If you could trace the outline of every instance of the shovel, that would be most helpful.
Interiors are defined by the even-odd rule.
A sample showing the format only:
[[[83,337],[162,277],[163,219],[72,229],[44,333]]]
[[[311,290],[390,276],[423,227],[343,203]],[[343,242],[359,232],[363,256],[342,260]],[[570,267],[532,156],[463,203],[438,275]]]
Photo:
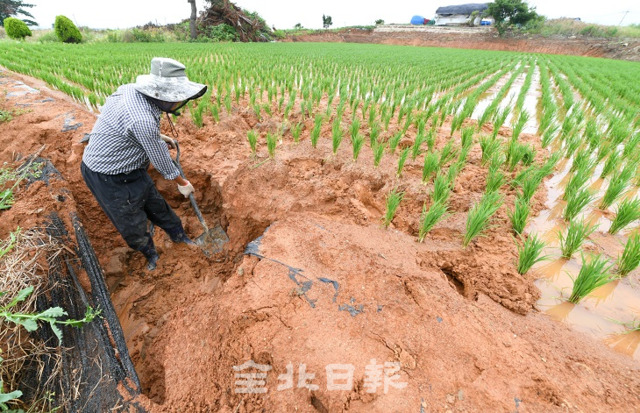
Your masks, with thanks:
[[[204,230],[203,234],[195,239],[196,244],[201,247],[206,256],[211,256],[220,253],[223,249],[224,245],[230,241],[226,233],[219,224],[210,230],[197,204],[193,194],[189,194],[189,199],[197,217]],[[182,178],[186,179],[180,163],[180,148],[177,139],[174,139],[177,154],[175,160],[172,160],[178,169]]]

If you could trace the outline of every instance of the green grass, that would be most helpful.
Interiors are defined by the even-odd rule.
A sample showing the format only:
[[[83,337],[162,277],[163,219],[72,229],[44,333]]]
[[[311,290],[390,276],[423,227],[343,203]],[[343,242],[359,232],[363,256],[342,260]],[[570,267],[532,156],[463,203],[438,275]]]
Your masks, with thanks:
[[[448,210],[448,208],[445,202],[435,202],[430,206],[429,210],[426,210],[426,204],[423,210],[421,217],[420,224],[418,239],[419,242],[423,242],[426,236],[436,224],[446,217]]]
[[[388,193],[386,204],[386,212],[383,218],[383,224],[386,229],[392,221],[401,202],[404,196],[404,192],[394,189]]]
[[[623,277],[627,275],[632,271],[637,268],[640,263],[640,234],[636,233],[628,239],[624,249],[617,261],[617,269],[616,273],[620,276]]]
[[[497,192],[491,192],[489,193],[485,193],[482,199],[472,207],[468,214],[466,224],[466,231],[463,238],[463,244],[465,248],[469,245],[469,243],[477,237],[488,228],[491,218],[497,211],[503,203],[503,197]]]
[[[622,201],[618,207],[616,215],[609,230],[609,234],[615,234],[628,225],[634,221],[640,219],[640,199],[628,199],[623,201]]]
[[[574,282],[571,294],[568,301],[577,304],[585,297],[597,288],[609,282],[612,278],[609,272],[612,266],[604,256],[598,255],[593,256],[587,261],[583,254],[582,259],[582,265],[579,274],[573,281]]]
[[[531,235],[523,242],[522,246],[518,245],[518,261],[517,270],[519,274],[523,275],[527,273],[533,265],[547,258],[541,254],[545,246],[544,242],[537,237],[537,235]]]
[[[572,220],[569,224],[565,232],[559,232],[558,236],[560,244],[561,256],[565,258],[571,258],[574,253],[581,247],[583,243],[596,229],[598,225],[590,225],[586,220]]]

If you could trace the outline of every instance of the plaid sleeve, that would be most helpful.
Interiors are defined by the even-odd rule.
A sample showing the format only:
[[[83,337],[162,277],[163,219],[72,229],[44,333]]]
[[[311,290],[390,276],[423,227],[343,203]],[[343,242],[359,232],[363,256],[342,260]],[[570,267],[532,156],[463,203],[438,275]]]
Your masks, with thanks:
[[[142,146],[154,168],[167,180],[174,180],[179,174],[179,170],[174,164],[172,160],[166,143],[161,139],[159,130],[156,124],[147,121],[139,120],[132,125],[131,130],[135,137]]]

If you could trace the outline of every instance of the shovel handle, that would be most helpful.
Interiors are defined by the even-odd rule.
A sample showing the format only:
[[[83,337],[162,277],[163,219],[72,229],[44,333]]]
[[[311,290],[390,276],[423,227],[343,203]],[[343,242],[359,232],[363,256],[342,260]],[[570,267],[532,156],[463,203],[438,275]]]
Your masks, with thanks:
[[[193,193],[189,194],[189,199],[197,217],[199,221],[203,227],[205,231],[208,231],[208,226],[205,221],[201,212],[197,204]],[[173,161],[175,165],[178,169],[181,177],[186,180],[186,178],[180,163],[180,148],[177,139],[173,139],[175,144],[177,153],[176,157]]]

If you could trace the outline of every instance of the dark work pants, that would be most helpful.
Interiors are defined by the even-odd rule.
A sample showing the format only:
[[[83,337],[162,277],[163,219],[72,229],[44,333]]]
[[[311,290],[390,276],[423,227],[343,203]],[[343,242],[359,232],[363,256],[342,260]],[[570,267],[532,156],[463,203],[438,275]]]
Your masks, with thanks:
[[[148,220],[171,235],[183,230],[180,220],[158,191],[146,170],[138,169],[126,174],[107,175],[91,171],[83,162],[81,166],[81,173],[87,185],[103,210],[131,249],[142,251],[149,246],[153,247],[151,237],[147,230]]]

